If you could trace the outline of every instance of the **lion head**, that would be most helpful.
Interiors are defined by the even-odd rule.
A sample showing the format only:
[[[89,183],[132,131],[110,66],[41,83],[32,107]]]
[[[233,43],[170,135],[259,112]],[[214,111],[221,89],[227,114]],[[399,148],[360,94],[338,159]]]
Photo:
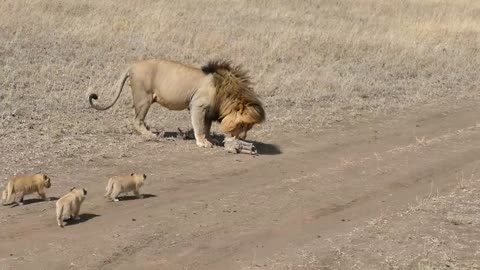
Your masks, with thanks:
[[[142,182],[146,180],[147,176],[145,174],[141,174],[131,173],[130,175],[134,180],[134,181],[138,182]]]
[[[43,180],[43,183],[46,188],[50,188],[51,186],[51,180],[47,175],[43,174],[42,176]]]
[[[262,123],[265,119],[265,112],[262,104],[253,90],[251,81],[244,70],[239,66],[233,66],[227,61],[213,61],[202,67],[202,71],[208,74],[213,74],[214,82],[217,91],[215,97],[210,114],[212,119],[220,122],[220,127],[221,131],[235,138],[245,139],[249,130],[256,124]]]

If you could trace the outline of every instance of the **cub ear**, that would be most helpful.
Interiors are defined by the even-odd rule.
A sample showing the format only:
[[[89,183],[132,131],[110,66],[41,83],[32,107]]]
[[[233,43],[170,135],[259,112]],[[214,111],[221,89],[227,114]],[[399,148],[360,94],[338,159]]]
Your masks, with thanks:
[[[134,173],[131,173],[130,176],[134,176]]]
[[[71,186],[70,191],[72,191],[76,188],[74,187],[72,187]]]
[[[148,177],[144,174],[143,173],[143,178],[146,179]]]
[[[48,176],[45,174],[43,174],[43,179],[46,180],[48,179]]]
[[[83,189],[84,195],[87,195],[87,191],[84,187]]]

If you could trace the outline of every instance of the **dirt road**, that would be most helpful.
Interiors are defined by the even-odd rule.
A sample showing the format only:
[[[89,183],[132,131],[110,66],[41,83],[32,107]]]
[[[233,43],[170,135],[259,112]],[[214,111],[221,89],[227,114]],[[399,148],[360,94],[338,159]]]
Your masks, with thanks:
[[[382,214],[397,211],[423,197],[447,191],[458,183],[456,173],[478,166],[480,154],[480,109],[470,107],[446,111],[423,111],[389,120],[377,119],[368,124],[334,128],[312,136],[302,137],[298,134],[280,133],[268,144],[258,144],[260,157],[226,154],[220,149],[197,149],[192,141],[142,142],[121,157],[110,157],[84,162],[59,162],[54,173],[57,184],[51,188],[49,195],[58,197],[66,192],[68,185],[73,183],[86,187],[89,193],[82,209],[82,222],[61,229],[56,226],[54,215],[54,202],[40,202],[33,200],[23,207],[2,207],[0,214],[0,269],[295,269],[296,254],[315,241],[315,251],[325,269],[329,268],[330,238],[349,232]],[[115,203],[106,201],[102,196],[108,176],[131,171],[145,172],[148,176],[143,192],[152,195],[140,200],[130,199]]]

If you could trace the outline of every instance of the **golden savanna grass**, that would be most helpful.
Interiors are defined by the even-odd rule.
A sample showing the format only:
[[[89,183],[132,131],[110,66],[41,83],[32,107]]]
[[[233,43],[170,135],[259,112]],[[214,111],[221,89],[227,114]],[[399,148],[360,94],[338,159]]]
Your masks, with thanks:
[[[121,72],[135,60],[147,58],[165,58],[200,66],[213,59],[230,59],[248,69],[267,111],[267,123],[254,129],[253,136],[272,138],[276,132],[285,130],[315,132],[337,121],[351,121],[363,116],[396,111],[427,104],[455,103],[460,100],[478,97],[480,57],[478,51],[480,23],[480,2],[471,0],[451,1],[370,1],[366,0],[356,1],[167,1],[9,0],[0,2],[0,143],[5,163],[15,168],[19,161],[31,162],[48,151],[50,157],[84,157],[93,146],[94,140],[116,149],[130,143],[134,136],[128,137],[131,130],[126,119],[131,112],[130,94],[122,95],[120,103],[108,112],[100,114],[88,109],[86,98],[89,91],[99,91],[101,100],[109,101]],[[154,105],[146,121],[158,129],[173,130],[180,125],[189,125],[188,114],[171,112]],[[1,172],[11,174],[12,169],[5,166]],[[52,151],[52,145],[61,145],[59,150]]]
[[[478,101],[480,80],[480,0],[309,0],[300,1],[262,0],[203,0],[162,1],[152,0],[0,0],[0,165],[0,176],[6,177],[14,174],[49,170],[48,166],[72,160],[78,164],[106,155],[120,158],[126,149],[144,141],[141,137],[133,133],[127,118],[131,116],[131,96],[129,90],[125,91],[117,105],[107,112],[97,112],[89,108],[87,98],[91,90],[99,93],[99,102],[110,102],[122,72],[134,61],[149,58],[164,58],[198,66],[217,59],[227,59],[247,70],[265,107],[266,122],[252,130],[248,135],[258,141],[278,143],[283,134],[306,134],[321,141],[321,130],[337,123],[354,123],[371,117],[402,112],[421,106],[460,106]],[[453,194],[429,199],[417,207],[399,215],[377,219],[342,246],[332,241],[332,248],[338,248],[331,258],[340,269],[367,269],[374,261],[382,269],[440,269],[448,267],[462,269],[478,267],[478,236],[478,213],[478,181],[473,181],[464,189],[456,189]],[[170,131],[190,125],[188,112],[172,112],[153,105],[145,121],[155,129]],[[296,268],[288,266],[283,269],[320,269],[324,264],[313,255],[301,253],[299,260],[304,263]],[[434,254],[429,261],[415,261],[421,252]],[[461,246],[456,235],[459,231],[468,241]],[[423,234],[427,239],[404,240],[410,232],[413,238]],[[363,252],[383,245],[384,249],[368,253]],[[468,231],[461,224],[473,224]],[[398,228],[397,224],[409,225]]]

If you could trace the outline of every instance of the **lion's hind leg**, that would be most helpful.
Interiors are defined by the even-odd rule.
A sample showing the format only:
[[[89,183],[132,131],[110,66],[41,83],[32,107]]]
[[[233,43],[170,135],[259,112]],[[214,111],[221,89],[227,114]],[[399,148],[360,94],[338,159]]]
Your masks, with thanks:
[[[115,185],[114,183],[113,189],[110,195],[110,196],[113,201],[117,202],[119,201],[118,197],[121,192],[121,187],[118,186],[121,184],[117,184]]]
[[[154,133],[149,130],[145,124],[145,119],[149,109],[153,101],[153,95],[146,92],[145,88],[141,83],[137,83],[131,80],[131,86],[132,90],[134,113],[133,126],[136,131],[141,134],[148,137],[157,137]]]

